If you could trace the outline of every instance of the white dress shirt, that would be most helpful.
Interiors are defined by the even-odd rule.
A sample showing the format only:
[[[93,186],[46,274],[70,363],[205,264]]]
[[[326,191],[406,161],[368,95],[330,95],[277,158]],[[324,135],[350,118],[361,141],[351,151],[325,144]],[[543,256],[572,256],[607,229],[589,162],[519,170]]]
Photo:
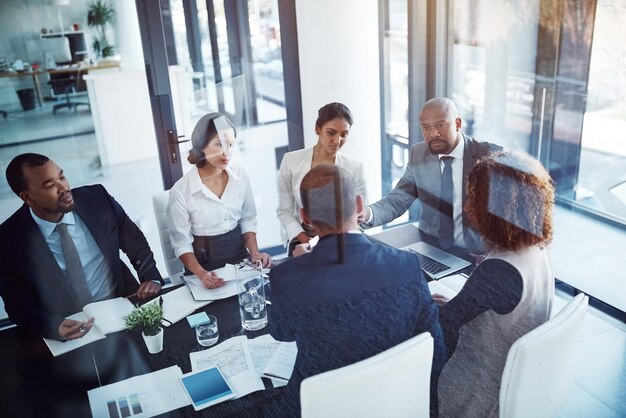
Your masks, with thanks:
[[[67,225],[68,232],[73,241],[78,253],[88,286],[94,300],[96,301],[110,298],[114,295],[115,284],[111,270],[90,231],[77,214],[70,212],[65,214],[59,222]],[[58,265],[66,276],[66,265],[61,243],[60,234],[55,230],[57,223],[48,222],[40,218],[30,209],[30,213],[43,235]]]
[[[300,185],[304,177],[311,169],[313,154],[313,147],[286,153],[282,160],[278,178],[279,200],[277,211],[277,215],[286,233],[286,240],[291,240],[303,231],[299,212],[302,207],[300,192]],[[362,196],[365,205],[367,202],[367,188],[363,164],[359,161],[338,152],[335,159],[336,165],[346,170],[352,177],[356,193]]]
[[[170,191],[167,212],[171,243],[177,258],[186,253],[193,253],[193,235],[200,236],[213,236],[223,234],[232,230],[239,224],[241,228],[241,233],[256,232],[256,210],[249,178],[243,169],[234,165],[229,165],[226,169],[228,180],[221,198],[217,197],[211,190],[202,183],[198,169],[194,167],[187,174],[177,181]]]
[[[457,146],[448,154],[439,154],[440,166],[441,172],[443,175],[444,165],[443,161],[441,158],[445,156],[449,156],[454,158],[451,164],[453,185],[453,209],[454,231],[454,244],[461,247],[465,247],[465,244],[463,234],[462,215],[463,211],[462,204],[463,176],[463,159],[465,142],[462,137]]]

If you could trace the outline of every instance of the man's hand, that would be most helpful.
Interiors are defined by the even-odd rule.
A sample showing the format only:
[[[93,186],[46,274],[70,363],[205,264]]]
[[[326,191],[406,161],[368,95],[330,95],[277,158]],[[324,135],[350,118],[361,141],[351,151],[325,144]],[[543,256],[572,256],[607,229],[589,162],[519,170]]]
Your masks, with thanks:
[[[299,244],[295,246],[293,253],[293,257],[297,257],[304,254],[311,253],[312,249],[311,245],[307,243],[308,244]]]
[[[93,326],[95,318],[91,317],[86,321],[79,321],[68,319],[63,320],[60,324],[58,329],[58,333],[61,338],[67,340],[71,340],[80,338],[84,336]]]
[[[197,276],[201,281],[205,287],[211,289],[220,287],[224,285],[225,281],[217,276],[214,272],[206,271],[202,274]]]
[[[363,205],[363,210],[357,214],[357,222],[360,224],[369,221],[369,210],[368,206]]]
[[[139,286],[135,296],[139,299],[147,299],[151,298],[155,296],[159,293],[161,289],[161,285],[157,283],[152,281],[144,282]]]
[[[446,305],[449,301],[446,297],[440,294],[436,293],[432,295],[432,297],[433,301],[440,307],[442,307]]]
[[[251,254],[251,260],[254,264],[260,260],[263,268],[268,268],[272,267],[273,263],[272,259],[270,255],[266,253],[253,253],[255,254]]]

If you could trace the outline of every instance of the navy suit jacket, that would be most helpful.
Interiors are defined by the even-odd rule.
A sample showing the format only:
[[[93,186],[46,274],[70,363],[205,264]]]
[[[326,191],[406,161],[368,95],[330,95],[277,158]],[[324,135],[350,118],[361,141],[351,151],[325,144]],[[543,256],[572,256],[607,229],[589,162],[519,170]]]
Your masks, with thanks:
[[[270,279],[272,304],[270,308],[269,329],[272,336],[281,341],[297,341],[298,355],[293,375],[286,389],[286,397],[293,408],[299,408],[299,390],[302,379],[365,359],[394,346],[422,332],[430,332],[434,339],[433,375],[436,381],[446,355],[436,306],[433,302],[416,255],[379,244],[372,244],[363,234],[345,234],[345,264],[337,264],[337,235],[322,237],[311,253],[289,260],[273,268]]]
[[[71,287],[55,259],[31,214],[26,203],[0,226],[0,295],[3,299],[9,318],[20,328],[36,336],[59,339],[58,326],[65,317],[80,311],[83,307],[76,303]],[[125,252],[136,270],[141,281],[161,280],[153,255],[143,234],[114,199],[100,184],[72,189],[75,206],[74,210],[90,231],[111,270],[116,287],[116,296],[124,296],[132,293],[139,285],[119,256],[119,249]]]

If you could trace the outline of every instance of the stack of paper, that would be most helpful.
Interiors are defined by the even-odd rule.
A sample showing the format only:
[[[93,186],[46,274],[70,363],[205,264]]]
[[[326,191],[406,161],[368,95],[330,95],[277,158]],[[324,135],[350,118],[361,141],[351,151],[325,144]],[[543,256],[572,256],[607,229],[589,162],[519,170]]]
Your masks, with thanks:
[[[227,264],[225,266],[219,269],[213,270],[217,277],[222,278],[226,283],[222,286],[217,288],[209,289],[205,287],[200,279],[196,275],[183,276],[183,280],[187,285],[193,297],[196,301],[210,301],[228,298],[237,294],[237,265]],[[265,268],[262,273],[266,274],[270,270]],[[256,274],[252,269],[248,274]],[[241,269],[238,274],[242,274]]]
[[[295,342],[287,343],[275,341],[270,335],[265,335],[249,341],[246,336],[233,337],[210,349],[197,352],[190,353],[192,371],[197,371],[213,367],[218,367],[231,388],[238,398],[246,395],[252,392],[265,389],[261,377],[267,377],[272,379],[272,383],[276,387],[285,385],[291,376],[297,355],[297,347]]]
[[[129,417],[149,417],[161,414],[189,405],[189,400],[180,381],[182,374],[180,367],[176,366],[171,367],[154,372],[138,376],[118,382],[87,391],[91,410],[93,418]]]
[[[183,286],[175,290],[165,294],[152,300],[145,305],[150,304],[161,303],[163,308],[163,318],[162,325],[167,327],[188,316],[196,310],[209,304],[212,300],[205,300],[199,301],[195,300],[187,286]]]

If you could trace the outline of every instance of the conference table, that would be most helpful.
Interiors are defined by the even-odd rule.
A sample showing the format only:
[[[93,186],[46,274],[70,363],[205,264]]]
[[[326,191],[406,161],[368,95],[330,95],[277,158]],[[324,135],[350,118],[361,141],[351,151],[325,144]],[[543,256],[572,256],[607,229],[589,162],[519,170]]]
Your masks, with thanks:
[[[192,370],[189,353],[205,349],[197,343],[194,330],[184,319],[164,329],[164,350],[156,354],[149,354],[139,333],[124,331],[107,335],[105,339],[97,341],[57,357],[53,357],[42,339],[28,336],[14,328],[0,332],[0,348],[2,355],[0,370],[0,403],[3,416],[22,417],[91,417],[87,392],[88,390],[175,365],[179,366],[184,374]],[[272,388],[270,382],[263,378],[266,390],[254,392],[239,399],[228,401],[197,412],[190,405],[164,415],[173,417],[200,416],[229,417],[290,417],[299,416],[299,390],[294,383],[281,388]],[[217,317],[220,337],[218,344],[233,336],[247,335],[250,339],[267,333],[267,327],[257,332],[245,332],[241,329],[237,296],[215,301],[198,310]],[[410,224],[370,236],[372,240],[398,247],[404,246],[422,239],[417,228]],[[271,302],[271,285],[267,284],[266,294]],[[268,308],[271,314],[271,304]]]
[[[149,354],[139,333],[124,331],[107,335],[105,339],[97,341],[57,357],[52,356],[42,339],[30,337],[13,328],[0,332],[0,345],[2,353],[0,372],[0,403],[3,416],[22,417],[91,417],[87,392],[88,390],[175,365],[179,366],[184,374],[191,371],[189,353],[205,349],[196,342],[195,330],[184,319],[164,329],[164,350],[156,354]],[[289,386],[281,388],[272,388],[270,382],[263,378],[267,390],[254,392],[239,399],[228,401],[197,412],[190,405],[163,415],[172,417],[201,416],[230,417],[280,416],[289,417],[299,415],[297,406],[286,401],[284,394],[295,389]],[[218,344],[233,336],[244,335],[253,338],[267,333],[267,327],[257,332],[244,332],[241,328],[237,296],[213,302],[198,310],[217,317],[220,335]],[[268,299],[271,300],[271,291],[267,289]]]

